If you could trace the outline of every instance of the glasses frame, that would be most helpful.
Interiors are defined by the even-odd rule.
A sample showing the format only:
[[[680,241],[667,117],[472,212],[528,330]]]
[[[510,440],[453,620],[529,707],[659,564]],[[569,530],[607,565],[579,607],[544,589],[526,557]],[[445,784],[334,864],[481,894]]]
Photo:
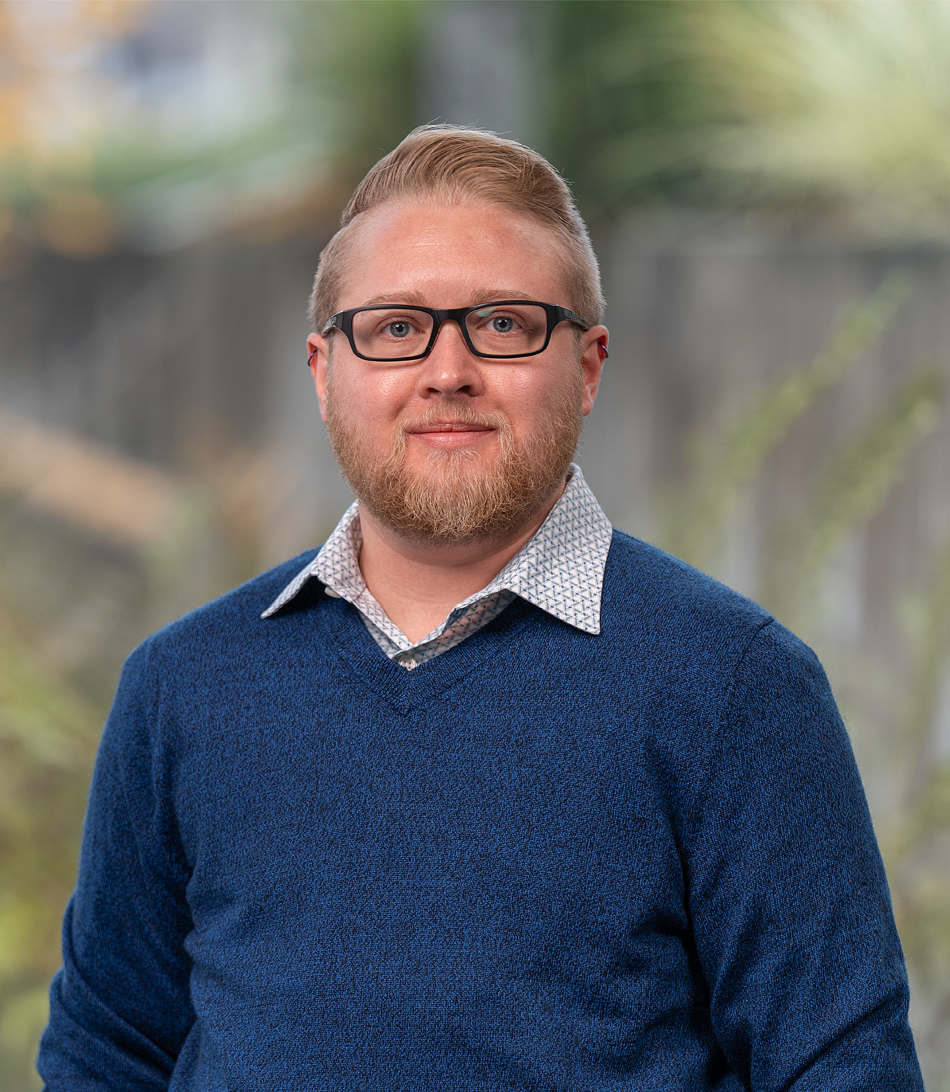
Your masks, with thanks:
[[[565,307],[532,300],[519,299],[491,301],[468,307],[448,309],[436,309],[414,304],[376,304],[340,311],[329,319],[321,331],[321,336],[325,336],[333,329],[338,329],[346,336],[352,351],[359,358],[367,361],[389,363],[423,359],[430,354],[442,325],[446,321],[455,321],[472,355],[487,359],[521,359],[538,355],[547,349],[554,329],[562,322],[568,321],[586,331],[592,327],[579,316]],[[469,314],[490,307],[497,307],[518,304],[529,304],[540,307],[545,311],[547,322],[545,339],[541,347],[528,353],[498,355],[479,351],[473,344],[465,321]],[[425,350],[421,353],[403,357],[371,357],[360,352],[355,343],[353,333],[353,317],[360,312],[386,309],[387,307],[407,309],[425,313],[433,319],[433,327]]]

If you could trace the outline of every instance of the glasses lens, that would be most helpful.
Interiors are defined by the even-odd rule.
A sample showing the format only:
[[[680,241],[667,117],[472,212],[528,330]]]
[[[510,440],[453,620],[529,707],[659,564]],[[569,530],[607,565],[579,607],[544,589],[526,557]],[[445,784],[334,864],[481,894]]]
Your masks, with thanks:
[[[473,345],[481,353],[498,356],[520,356],[540,350],[544,344],[547,331],[547,316],[543,307],[528,303],[494,305],[489,304],[470,313],[466,320],[467,329]]]
[[[424,354],[432,330],[433,320],[430,315],[410,307],[394,307],[390,306],[359,311],[353,317],[353,338],[358,352],[370,358],[384,360],[397,360]]]

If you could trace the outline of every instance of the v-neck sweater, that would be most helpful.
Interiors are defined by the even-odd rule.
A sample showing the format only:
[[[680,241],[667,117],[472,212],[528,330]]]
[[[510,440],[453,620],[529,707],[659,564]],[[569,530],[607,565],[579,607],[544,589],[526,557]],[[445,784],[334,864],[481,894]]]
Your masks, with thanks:
[[[258,617],[311,554],[293,560],[157,633],[129,657],[104,736],[91,792],[78,885],[64,924],[64,968],[54,982],[39,1066],[51,1090],[133,1089],[478,1092],[517,1090],[696,1092],[918,1092],[922,1085],[907,1021],[907,983],[883,871],[852,752],[822,670],[812,653],[759,608],[665,554],[616,532],[606,566],[599,634],[587,634],[519,599],[465,642],[409,673],[385,656],[348,602],[327,596],[316,581],[272,619]]]

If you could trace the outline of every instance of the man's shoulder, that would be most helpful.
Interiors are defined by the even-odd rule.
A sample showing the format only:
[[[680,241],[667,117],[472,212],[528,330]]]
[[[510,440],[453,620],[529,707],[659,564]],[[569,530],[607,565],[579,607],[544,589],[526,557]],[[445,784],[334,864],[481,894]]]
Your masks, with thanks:
[[[144,652],[168,651],[196,643],[207,649],[210,643],[217,643],[267,626],[267,621],[261,619],[261,615],[273,602],[290,581],[312,562],[318,550],[313,548],[256,576],[161,628],[147,639],[137,651]]]
[[[671,722],[689,730],[704,723],[700,712],[721,710],[724,700],[751,701],[753,691],[767,694],[766,706],[777,693],[813,694],[818,702],[824,701],[827,688],[824,673],[813,651],[761,606],[691,566],[653,546],[615,530],[605,572],[600,632],[605,644],[599,661],[603,675],[620,687],[629,675],[641,695],[650,694],[647,704],[659,709],[672,700],[678,712]],[[680,715],[687,706],[693,711],[688,717]]]
[[[680,643],[726,635],[732,640],[747,638],[774,621],[771,615],[756,603],[681,560],[656,547],[620,531],[614,530],[604,576],[603,613],[608,621],[622,628],[632,625],[639,630],[645,628],[674,637]]]

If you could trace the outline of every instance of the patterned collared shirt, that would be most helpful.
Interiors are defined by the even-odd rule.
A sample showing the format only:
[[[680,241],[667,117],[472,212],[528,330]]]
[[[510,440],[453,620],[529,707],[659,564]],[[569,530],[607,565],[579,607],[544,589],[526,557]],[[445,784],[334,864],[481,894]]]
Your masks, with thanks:
[[[322,582],[328,595],[345,599],[357,608],[369,632],[387,655],[410,670],[454,647],[498,616],[517,596],[575,627],[593,634],[600,633],[600,609],[604,570],[612,533],[611,525],[576,465],[572,464],[571,475],[563,493],[537,532],[486,587],[462,600],[438,627],[414,644],[388,617],[365,585],[358,562],[362,542],[357,501],[350,507],[318,554],[282,591],[261,617],[270,617],[296,596],[312,577]]]

